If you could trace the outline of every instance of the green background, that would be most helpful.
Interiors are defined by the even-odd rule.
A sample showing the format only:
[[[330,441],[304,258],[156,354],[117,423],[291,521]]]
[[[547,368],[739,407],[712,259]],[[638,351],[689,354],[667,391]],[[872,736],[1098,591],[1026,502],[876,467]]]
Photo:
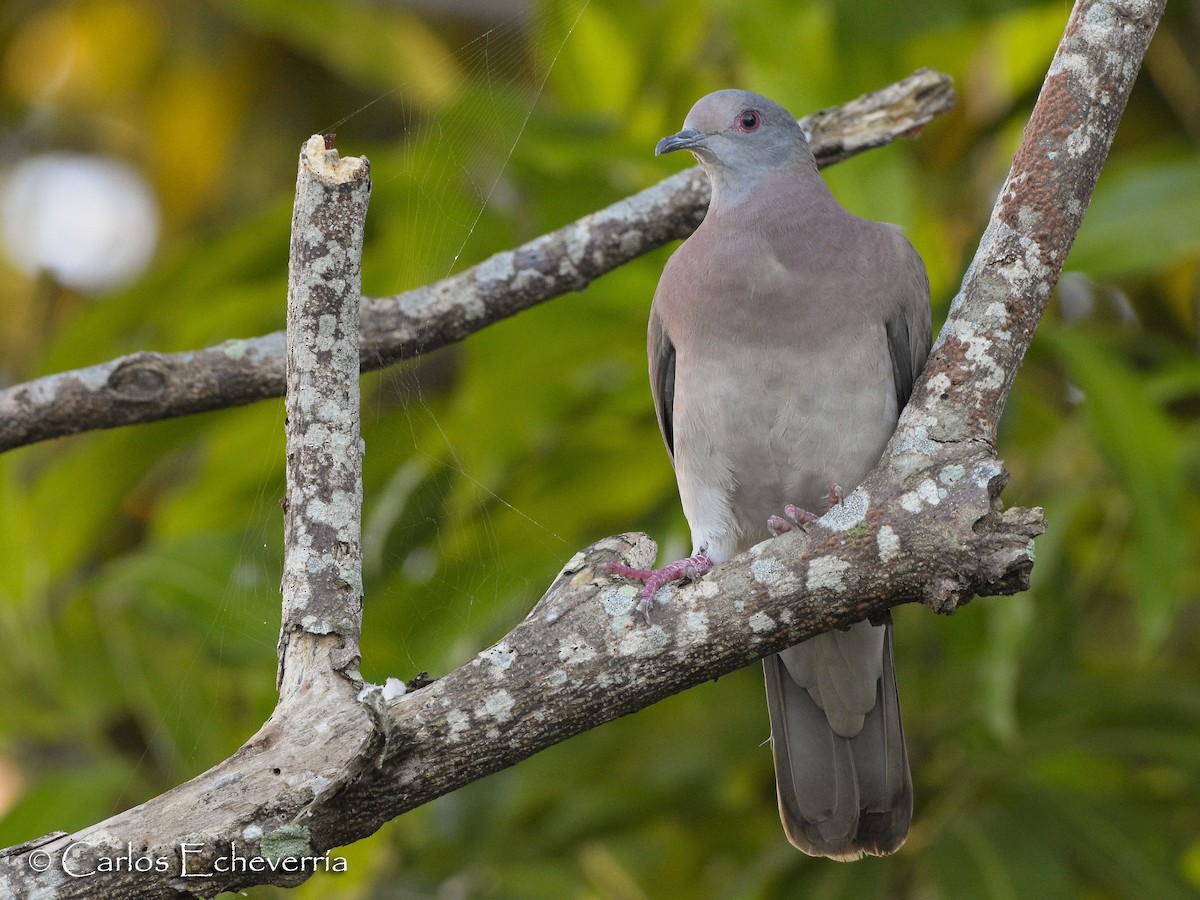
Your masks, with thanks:
[[[1014,476],[1004,500],[1047,509],[1030,593],[976,602],[947,620],[914,606],[897,610],[896,657],[917,799],[913,832],[898,856],[846,865],[806,858],[786,844],[777,820],[760,671],[754,666],[579,737],[407,815],[346,850],[348,874],[314,876],[294,897],[675,897],[1164,898],[1200,894],[1200,276],[1200,3],[1173,2],[1153,44],[1059,289],[1018,379],[1000,432],[999,453]],[[116,156],[145,172],[163,203],[164,229],[155,266],[137,285],[98,299],[0,269],[0,384],[144,350],[179,351],[282,327],[291,194],[299,145],[310,133],[335,130],[342,153],[370,156],[374,184],[364,265],[364,293],[384,295],[440,277],[651,185],[686,163],[651,153],[700,95],[727,85],[758,89],[803,115],[931,66],[954,76],[960,104],[919,136],[840,164],[826,175],[848,209],[901,225],[928,263],[938,325],[983,229],[1069,10],[1063,1],[935,0],[917,5],[779,0],[571,0],[534,4],[521,27],[358,2],[96,0],[7,4],[0,14],[0,102],[9,156],[65,147]],[[58,440],[0,456],[0,846],[88,824],[164,791],[231,754],[272,710],[281,554],[282,401],[191,418]],[[363,672],[370,680],[444,673],[506,633],[576,549],[614,531],[647,530],[673,558],[690,547],[645,385],[644,317],[669,247],[431,356],[364,378],[366,599]]]

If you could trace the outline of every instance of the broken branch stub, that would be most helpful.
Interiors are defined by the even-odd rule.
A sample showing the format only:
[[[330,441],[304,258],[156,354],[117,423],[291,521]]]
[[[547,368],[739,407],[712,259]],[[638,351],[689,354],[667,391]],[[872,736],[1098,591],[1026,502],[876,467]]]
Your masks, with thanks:
[[[360,432],[359,317],[362,242],[370,184],[368,161],[360,158],[340,158],[321,136],[313,136],[302,150],[293,218],[289,272],[287,335],[287,483],[284,520],[285,552],[282,578],[283,611],[279,650],[278,685],[283,697],[333,672],[357,679],[363,593],[361,538],[362,480],[362,440]]]

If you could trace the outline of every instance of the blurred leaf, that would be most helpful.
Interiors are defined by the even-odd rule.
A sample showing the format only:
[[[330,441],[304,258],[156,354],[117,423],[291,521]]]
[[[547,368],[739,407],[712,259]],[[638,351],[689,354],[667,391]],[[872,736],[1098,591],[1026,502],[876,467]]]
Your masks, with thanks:
[[[97,760],[82,760],[71,766],[64,766],[28,789],[0,822],[0,843],[9,846],[55,830],[75,830],[93,824],[97,809],[113,811],[111,798],[126,787],[131,777],[128,766]],[[46,822],[54,823],[47,829]]]
[[[1132,508],[1133,543],[1137,561],[1135,572],[1136,610],[1143,650],[1151,653],[1165,637],[1179,606],[1178,582],[1188,559],[1186,539],[1176,526],[1183,483],[1179,442],[1169,421],[1115,351],[1071,331],[1046,328],[1039,332],[1039,339],[1047,341],[1064,362],[1085,398],[1082,407],[1090,422],[1093,433],[1122,490],[1128,494]]]
[[[1186,881],[1196,890],[1200,892],[1200,837],[1198,837],[1187,850],[1182,861],[1183,874]]]
[[[4,77],[9,89],[29,103],[41,103],[52,97],[85,106],[119,97],[143,80],[161,49],[162,25],[155,3],[116,0],[89,0],[79,3],[36,10],[34,15],[20,24],[4,57]]]
[[[571,54],[564,66],[571,74],[572,87],[576,93],[571,99],[579,106],[612,114],[622,113],[630,108],[634,90],[640,80],[639,62],[631,53],[615,14],[603,5],[594,4],[571,31]]]
[[[1141,275],[1165,268],[1187,254],[1194,258],[1200,254],[1200,159],[1193,152],[1162,154],[1157,158],[1114,164],[1104,170],[1067,263],[1069,269],[1086,271],[1095,277],[1108,279]]]
[[[1000,741],[1011,742],[1016,738],[1018,730],[1016,707],[1021,661],[1030,632],[1034,625],[1034,608],[1027,597],[1016,597],[988,607],[989,637],[982,675],[984,679],[982,703],[991,730]]]
[[[268,29],[349,78],[363,81],[378,90],[402,90],[407,97],[436,107],[450,101],[464,80],[451,52],[435,31],[414,13],[391,4],[383,6],[362,2],[331,3],[320,0],[223,0],[220,4],[228,13],[260,28]]]

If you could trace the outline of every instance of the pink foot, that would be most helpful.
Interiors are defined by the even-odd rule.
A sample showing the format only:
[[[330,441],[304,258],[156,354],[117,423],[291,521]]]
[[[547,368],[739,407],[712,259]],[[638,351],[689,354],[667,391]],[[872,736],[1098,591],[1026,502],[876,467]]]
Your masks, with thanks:
[[[768,529],[774,537],[791,531],[796,527],[795,523],[778,515],[773,514],[768,518],[767,525]]]
[[[609,564],[609,573],[645,583],[641,596],[641,606],[643,614],[647,613],[650,602],[655,592],[662,586],[671,582],[685,579],[694,580],[705,574],[712,569],[714,563],[705,553],[700,554],[676,561],[656,570],[645,570],[632,568],[616,562]]]
[[[787,504],[784,508],[785,515],[796,525],[804,525],[816,521],[819,517],[819,515],[799,507],[793,504]]]
[[[792,504],[787,504],[784,508],[786,519],[777,515],[770,516],[767,523],[769,529],[775,537],[792,530],[797,526],[801,527],[817,520],[819,515]],[[828,509],[843,502],[843,490],[840,485],[834,483],[829,487],[828,502]]]

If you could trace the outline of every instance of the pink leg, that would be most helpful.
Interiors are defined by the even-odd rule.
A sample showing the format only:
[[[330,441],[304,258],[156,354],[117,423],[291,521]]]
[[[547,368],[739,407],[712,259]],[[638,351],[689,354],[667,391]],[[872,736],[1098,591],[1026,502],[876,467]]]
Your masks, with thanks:
[[[618,563],[609,563],[609,573],[645,583],[641,596],[643,614],[647,611],[649,603],[656,591],[664,585],[673,581],[686,579],[693,580],[700,577],[712,569],[713,561],[704,552],[694,556],[676,561],[662,568],[654,570],[635,569]]]

